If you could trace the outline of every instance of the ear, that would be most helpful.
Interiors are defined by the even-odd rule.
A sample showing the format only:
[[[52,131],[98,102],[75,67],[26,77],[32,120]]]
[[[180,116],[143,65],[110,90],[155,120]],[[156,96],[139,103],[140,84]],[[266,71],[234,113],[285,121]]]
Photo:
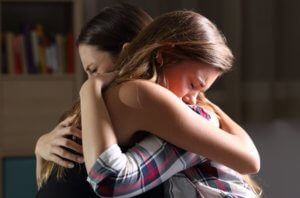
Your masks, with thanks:
[[[127,50],[129,46],[130,43],[129,42],[125,42],[122,47],[122,51]]]
[[[163,63],[163,60],[161,51],[158,51],[156,55],[156,62],[160,65],[164,64]]]

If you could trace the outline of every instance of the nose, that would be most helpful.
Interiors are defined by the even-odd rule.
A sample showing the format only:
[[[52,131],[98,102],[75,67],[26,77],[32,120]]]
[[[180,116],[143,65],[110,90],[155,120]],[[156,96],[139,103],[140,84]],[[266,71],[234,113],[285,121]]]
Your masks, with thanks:
[[[196,105],[197,103],[197,99],[198,93],[189,93],[187,94],[182,97],[182,101],[187,104],[190,105]]]

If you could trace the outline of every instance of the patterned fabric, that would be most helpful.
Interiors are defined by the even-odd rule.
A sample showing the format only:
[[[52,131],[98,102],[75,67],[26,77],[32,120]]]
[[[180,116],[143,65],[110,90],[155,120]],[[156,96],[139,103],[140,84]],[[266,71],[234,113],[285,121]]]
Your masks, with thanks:
[[[212,161],[199,155],[186,151],[171,144],[155,136],[151,135],[145,138],[125,153],[122,153],[119,146],[115,144],[111,146],[100,155],[90,172],[87,179],[99,197],[130,197],[138,195],[164,182],[165,197],[179,198],[186,197],[192,198],[195,197],[204,197],[237,198],[241,197],[248,198],[255,197],[253,193],[242,179],[240,174],[225,166]],[[197,113],[211,121],[211,116],[202,107],[190,107]]]

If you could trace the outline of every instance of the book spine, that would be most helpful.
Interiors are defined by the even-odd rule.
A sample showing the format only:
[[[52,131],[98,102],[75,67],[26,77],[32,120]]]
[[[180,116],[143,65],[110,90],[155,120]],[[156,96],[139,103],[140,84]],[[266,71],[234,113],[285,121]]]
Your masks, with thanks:
[[[10,74],[14,74],[15,72],[15,65],[13,55],[13,36],[14,36],[12,32],[7,32],[6,35],[6,45],[7,61],[8,73]]]
[[[24,43],[25,53],[27,64],[26,63],[27,67],[28,73],[32,74],[37,73],[37,71],[34,64],[33,50],[32,41],[31,30],[29,26],[27,25],[25,25],[24,28]]]
[[[48,73],[48,69],[46,57],[46,48],[47,42],[44,33],[43,26],[39,24],[36,26],[36,30],[38,42],[38,55],[39,57],[38,64],[40,68],[40,72],[43,74],[47,74]]]
[[[38,39],[37,34],[33,29],[31,32],[31,39],[33,56],[33,60],[35,71],[38,73],[40,73],[39,57],[38,50]]]
[[[12,40],[13,42],[13,56],[15,63],[15,73],[18,74],[22,74],[23,72],[22,60],[21,55],[20,44],[19,35],[14,35]]]
[[[26,57],[25,50],[25,46],[24,35],[19,35],[20,50],[22,63],[22,67],[23,73],[28,73],[28,67],[27,62],[28,62]]]
[[[52,64],[53,71],[57,73],[58,71],[58,62],[57,51],[57,47],[56,43],[52,43],[51,48],[51,57],[53,61],[52,62],[53,66]]]
[[[74,46],[74,36],[72,32],[69,32],[67,35],[67,73],[74,73],[75,67],[75,63]]]
[[[2,48],[1,53],[2,51],[1,56],[1,68],[0,73],[5,74],[7,74],[8,70],[7,72],[7,59],[6,46],[5,33],[2,33],[1,36],[1,50]]]
[[[56,37],[57,52],[58,62],[58,72],[61,73],[65,73],[66,71],[66,41],[65,36],[61,34],[57,34]]]

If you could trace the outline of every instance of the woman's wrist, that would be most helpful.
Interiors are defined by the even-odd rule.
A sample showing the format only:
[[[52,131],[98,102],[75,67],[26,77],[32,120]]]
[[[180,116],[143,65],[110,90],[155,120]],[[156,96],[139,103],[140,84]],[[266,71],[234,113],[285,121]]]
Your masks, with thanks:
[[[88,79],[82,86],[80,90],[80,97],[82,98],[92,96],[94,95],[98,97],[102,97],[102,89],[103,87],[101,82],[97,82],[97,79]]]

